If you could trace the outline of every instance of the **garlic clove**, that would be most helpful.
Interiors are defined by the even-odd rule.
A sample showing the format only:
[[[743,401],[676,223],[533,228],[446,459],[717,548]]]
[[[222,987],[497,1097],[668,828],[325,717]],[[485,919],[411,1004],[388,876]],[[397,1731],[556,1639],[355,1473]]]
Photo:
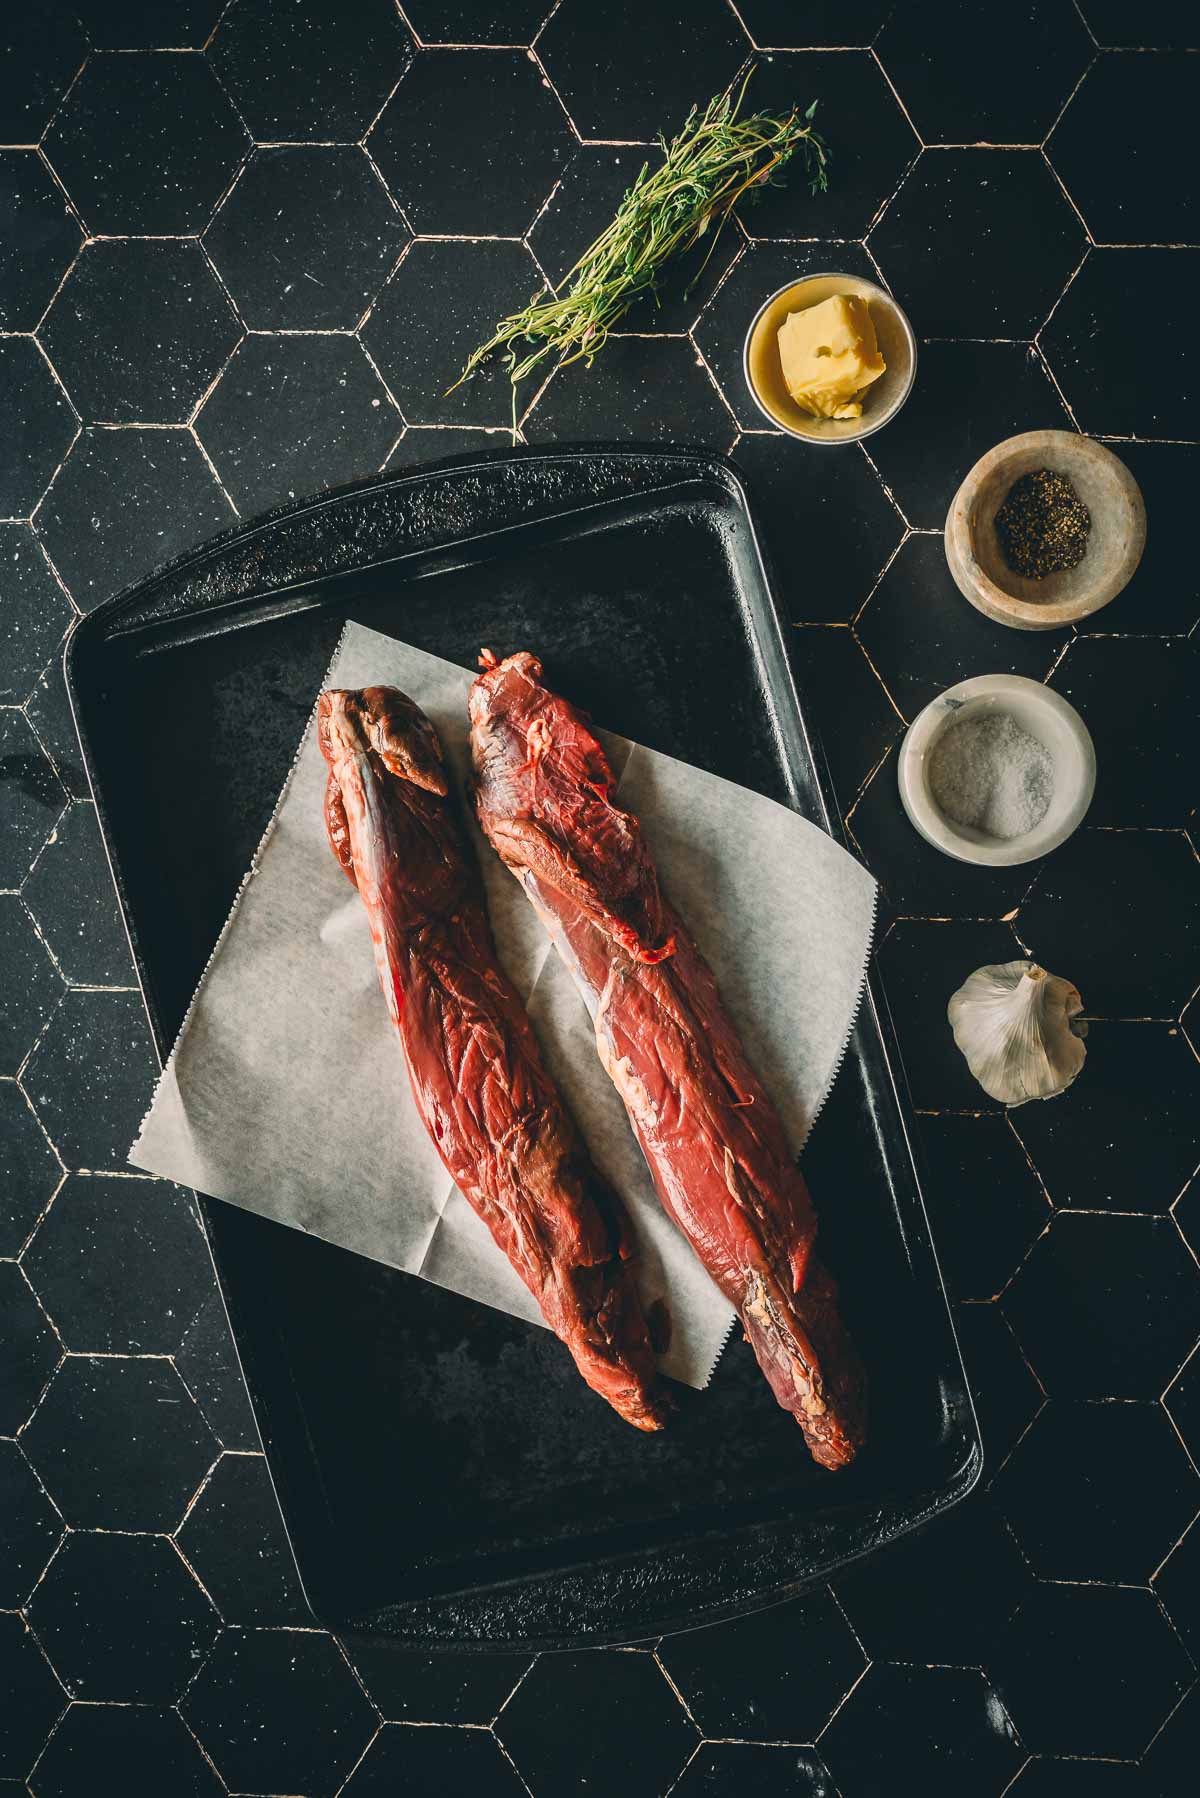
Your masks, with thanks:
[[[1080,994],[1069,981],[1049,974],[1035,963],[1021,960],[976,969],[951,999],[946,1010],[957,1044],[975,1078],[991,1098],[1010,1106],[1058,1095],[1076,1078],[1086,1058],[1086,1023],[1075,1022],[1084,1007]]]

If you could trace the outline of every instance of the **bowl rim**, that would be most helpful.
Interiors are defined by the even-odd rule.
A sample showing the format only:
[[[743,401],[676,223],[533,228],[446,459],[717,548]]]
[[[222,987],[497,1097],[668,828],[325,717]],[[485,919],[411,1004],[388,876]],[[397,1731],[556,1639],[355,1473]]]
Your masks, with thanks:
[[[774,431],[823,449],[836,448],[862,440],[880,430],[895,417],[910,396],[915,379],[918,355],[917,340],[910,320],[892,294],[877,281],[847,270],[816,270],[783,284],[767,297],[756,310],[745,335],[742,356],[742,365],[745,384],[758,410],[768,421]],[[853,281],[870,290],[894,312],[900,324],[909,353],[908,378],[887,411],[872,419],[868,413],[861,428],[835,437],[824,437],[788,426],[766,407],[759,395],[750,374],[750,347],[759,322],[768,309],[786,293],[796,290],[813,281],[829,279]]]
[[[1026,676],[1004,673],[969,677],[945,689],[923,707],[906,731],[897,756],[897,780],[902,804],[911,824],[928,843],[953,859],[987,867],[1012,867],[1040,859],[1062,845],[1078,829],[1090,807],[1096,785],[1096,754],[1091,734],[1078,710],[1056,690]],[[981,699],[1000,699],[1017,692],[1056,716],[1067,726],[1080,752],[1083,770],[1079,788],[1062,820],[1053,828],[1038,826],[1024,836],[982,844],[973,842],[939,811],[929,791],[924,754],[945,725],[946,702],[962,704]]]

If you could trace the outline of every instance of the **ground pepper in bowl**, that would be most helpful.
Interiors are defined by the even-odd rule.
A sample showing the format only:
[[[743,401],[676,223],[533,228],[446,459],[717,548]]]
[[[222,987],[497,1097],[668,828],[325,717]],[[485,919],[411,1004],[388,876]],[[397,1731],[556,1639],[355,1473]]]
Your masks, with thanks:
[[[1075,568],[1084,559],[1092,516],[1067,477],[1046,467],[1023,475],[1013,485],[995,516],[995,528],[1000,548],[1011,571],[1025,579],[1039,579]]]

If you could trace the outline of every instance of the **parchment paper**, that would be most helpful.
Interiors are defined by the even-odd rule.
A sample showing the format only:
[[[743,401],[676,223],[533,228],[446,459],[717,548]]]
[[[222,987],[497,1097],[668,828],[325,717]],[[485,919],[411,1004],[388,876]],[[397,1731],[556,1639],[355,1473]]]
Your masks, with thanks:
[[[134,1165],[308,1232],[529,1321],[543,1323],[537,1305],[446,1174],[416,1113],[400,1049],[377,981],[363,906],[328,849],[321,818],[325,770],[311,719],[283,796],[194,999],[130,1159]],[[773,801],[620,738],[607,737],[621,802],[638,813],[669,893],[712,966],[749,1052],[799,1148],[841,1061],[861,993],[874,918],[875,883],[828,835]],[[661,1210],[621,1103],[597,1060],[587,1011],[517,884],[471,823],[502,960],[528,1004],[547,1058],[598,1164],[626,1200],[638,1241],[638,1279],[647,1302],[665,1294],[674,1327],[663,1370],[695,1387],[708,1383],[734,1314]],[[468,671],[351,622],[324,685],[395,684],[417,701],[432,720],[460,781],[469,770]]]

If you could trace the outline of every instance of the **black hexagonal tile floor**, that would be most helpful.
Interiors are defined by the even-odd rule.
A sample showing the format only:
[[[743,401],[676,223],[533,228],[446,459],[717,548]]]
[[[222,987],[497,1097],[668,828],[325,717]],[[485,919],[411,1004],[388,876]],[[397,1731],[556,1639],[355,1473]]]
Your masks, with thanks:
[[[1196,801],[1194,742],[1188,728],[1189,702],[1200,678],[1200,655],[1195,644],[1145,637],[1134,640],[1096,635],[1073,643],[1048,683],[1070,701],[1085,719],[1103,758],[1088,819],[1089,826],[1144,827],[1185,826]],[[1130,706],[1130,694],[1137,694],[1137,704]]]
[[[690,6],[672,5],[658,13],[659,30],[672,46],[670,57],[661,55],[659,35],[646,33],[636,0],[616,0],[599,14],[582,0],[564,0],[538,38],[538,53],[582,138],[651,142],[662,132],[670,139],[682,126],[691,106],[703,106],[730,83],[750,48],[730,9],[715,0],[694,0]]]
[[[926,151],[870,235],[870,247],[920,337],[1033,337],[1078,262],[1085,242],[1082,226],[1040,155],[1033,150],[1003,151],[970,148]],[[1031,240],[1040,246],[1036,260],[1026,253]]]
[[[1051,1398],[1017,1447],[992,1490],[1036,1574],[1049,1579],[1144,1584],[1200,1508],[1200,1480],[1162,1407],[1155,1403],[1078,1403]]]
[[[18,895],[0,893],[0,1073],[14,1077],[61,996],[64,984]]]
[[[84,62],[88,42],[72,9],[54,7],[38,14],[14,12],[0,30],[0,142],[17,145],[38,143],[47,122]]]
[[[24,1450],[72,1528],[168,1531],[175,1527],[219,1449],[195,1403],[168,1360],[154,1357],[70,1357],[64,1362],[22,1436]]]
[[[311,1621],[265,1462],[260,1455],[225,1455],[220,1459],[177,1534],[178,1544],[228,1623],[250,1625],[307,1624]]]
[[[1200,1466],[1200,1351],[1190,1357],[1164,1395],[1163,1402],[1194,1461]]]
[[[258,1450],[260,1444],[220,1295],[212,1291],[185,1332],[175,1363],[217,1437],[226,1449]]]
[[[1026,343],[938,341],[920,346],[918,379],[902,411],[869,441],[870,455],[911,525],[919,529],[941,530],[955,493],[974,463],[1003,439],[1033,429],[1071,429],[1070,420],[1036,350]]]
[[[1046,677],[1061,649],[1065,632],[1015,632],[993,623],[963,599],[948,570],[941,536],[910,535],[886,570],[856,626],[867,653],[902,714],[910,721],[948,686],[980,672],[1013,672],[1036,680]]]
[[[828,1592],[822,1590],[755,1616],[665,1639],[659,1655],[705,1736],[808,1741],[814,1739],[866,1666],[865,1656]],[[802,1680],[795,1677],[800,1664],[804,1670]]]
[[[866,0],[849,13],[834,0],[813,0],[798,9],[792,0],[737,0],[737,9],[756,47],[765,49],[779,47],[799,48],[829,46],[840,47],[865,47],[872,43],[891,8],[884,0]]]
[[[95,49],[203,48],[224,8],[224,0],[76,0],[76,7],[86,27],[91,44]]]
[[[18,887],[63,810],[66,797],[34,733],[20,712],[0,708],[0,766],[5,778],[0,783],[0,890]]]
[[[28,518],[71,445],[79,425],[69,401],[33,337],[13,336],[0,339],[0,518]]]
[[[241,1792],[337,1791],[378,1726],[375,1714],[331,1637],[311,1630],[227,1631],[184,1699],[183,1713],[230,1790]]]
[[[371,1697],[387,1722],[403,1722],[488,1725],[531,1666],[529,1655],[418,1654],[380,1638],[347,1637],[342,1643]]]
[[[867,1564],[836,1579],[836,1594],[868,1653],[875,1659],[976,1664],[982,1662],[995,1632],[1013,1612],[1029,1586],[1029,1573],[1009,1531],[988,1498],[978,1495]]]
[[[0,329],[7,331],[33,331],[82,242],[82,231],[41,158],[32,150],[0,151],[0,212],[6,220],[5,236],[0,242]]]
[[[1099,1022],[1088,1027],[1086,1072],[1054,1103],[1025,1105],[1011,1119],[1045,1182],[1054,1205],[1094,1210],[1165,1212],[1200,1162],[1200,1065],[1179,1029],[1161,1025]]]
[[[1193,1181],[1176,1202],[1172,1214],[1184,1239],[1188,1244],[1200,1262],[1200,1182]]]
[[[397,9],[387,0],[359,0],[351,13],[335,0],[245,0],[224,14],[210,47],[211,59],[259,143],[322,141],[356,142],[362,136],[413,58],[413,46]]]
[[[91,1798],[102,1792],[120,1792],[127,1798],[218,1798],[224,1788],[176,1712],[128,1705],[74,1703],[70,1707],[39,1760],[29,1785],[34,1798]]]
[[[78,605],[86,611],[194,543],[237,521],[192,435],[184,430],[91,428],[84,431],[38,511],[37,529]]]
[[[416,1798],[454,1792],[480,1794],[482,1798],[521,1798],[528,1791],[490,1732],[442,1727],[419,1727],[391,1724],[380,1730],[343,1789],[346,1798],[387,1798],[402,1792]]]
[[[118,985],[132,980],[129,948],[110,886],[111,879],[92,804],[71,805],[59,820],[23,886],[22,895],[66,979],[73,985]]]
[[[1000,1292],[1050,1217],[1045,1195],[1005,1119],[996,1116],[970,1117],[949,1115],[922,1118],[919,1131],[926,1152],[923,1190],[943,1272],[954,1297],[961,1300],[987,1300]]]
[[[358,342],[344,335],[298,335],[248,336],[197,416],[196,429],[236,504],[244,515],[370,474],[380,467],[404,423]]]
[[[19,1615],[0,1611],[0,1687],[5,1693],[5,1704],[0,1710],[0,1779],[23,1782],[56,1719],[65,1706],[66,1697],[33,1634]]]
[[[1193,55],[1121,53],[1096,57],[1047,143],[1047,152],[1098,244],[1195,243],[1200,237],[1200,201],[1175,148],[1178,120],[1194,115],[1200,100],[1200,66]],[[1109,128],[1118,111],[1128,128],[1115,132]]]
[[[1134,12],[1119,0],[1081,0],[1080,11],[1100,45],[1104,47],[1147,46],[1158,48],[1200,48],[1200,27],[1190,9],[1178,7],[1177,0],[1148,0]]]
[[[197,241],[123,239],[90,242],[84,249],[39,330],[39,338],[85,421],[116,423],[173,423],[186,421],[239,340],[242,330]]]
[[[1140,1755],[1194,1675],[1189,1660],[1150,1592],[1144,1590],[1087,1585],[1038,1584],[998,1638],[988,1665],[1027,1747],[1038,1753],[1133,1759]]]
[[[90,791],[82,763],[78,740],[66,691],[61,660],[56,654],[41,673],[31,692],[24,709],[68,796],[73,799],[90,797]]]
[[[982,1435],[988,1479],[996,1474],[1044,1401],[1043,1391],[1024,1357],[998,1303],[956,1306],[953,1319]]]
[[[727,1794],[737,1794],[739,1798],[780,1798],[785,1793],[791,1798],[838,1798],[827,1769],[815,1749],[740,1743],[704,1743],[696,1752],[676,1785],[671,1788],[672,1798],[720,1798]]]
[[[803,113],[814,100],[818,103],[814,123],[833,151],[828,191],[813,197],[800,155],[782,170],[779,179],[742,204],[738,212],[748,233],[755,238],[810,238],[815,235],[849,239],[860,238],[868,231],[884,202],[893,194],[921,149],[919,142],[874,59],[867,51],[844,50],[837,52],[779,52],[759,62],[747,93],[747,107],[784,116],[795,106]]]
[[[845,814],[872,768],[904,727],[850,629],[813,626],[789,632],[785,640],[793,670],[803,696],[808,723],[816,728],[815,750],[824,755],[838,803]],[[853,735],[842,728],[847,708],[852,710],[857,724]]]
[[[474,347],[488,338],[499,318],[523,306],[543,288],[541,277],[525,245],[507,242],[415,242],[384,288],[363,327],[362,338],[410,424],[508,425],[513,411],[509,378],[496,359],[450,393]],[[521,389],[519,405],[526,406],[536,391],[535,381]]]
[[[703,444],[727,451],[737,429],[691,342],[683,338],[611,337],[591,368],[580,362],[557,373],[522,424],[527,442],[578,439],[656,441]]]
[[[1200,1648],[1200,1519],[1191,1525],[1153,1577],[1153,1588],[1166,1607],[1173,1624],[1194,1660]]]
[[[900,1047],[913,1099],[918,1109],[983,1111],[997,1109],[972,1076],[954,1041],[945,1010],[950,997],[975,968],[1022,959],[1011,932],[1003,924],[903,919],[894,926],[880,945],[877,960],[892,1008],[901,1020]]]
[[[1083,995],[1089,1016],[1135,1019],[1175,1016],[1187,999],[1197,979],[1193,951],[1200,920],[1200,866],[1186,836],[1176,832],[1094,830],[1087,827],[1038,867],[1034,884],[1021,908],[1020,937],[1043,967],[1066,970],[1078,943],[1078,919],[1087,916],[1089,966]]]
[[[203,230],[249,146],[245,129],[204,57],[174,51],[137,54],[93,54],[44,141],[46,154],[92,233],[108,235],[189,234]]]
[[[1039,341],[1082,430],[1119,436],[1173,437],[1179,430],[1178,396],[1196,391],[1197,363],[1188,328],[1188,304],[1184,297],[1200,271],[1200,250],[1193,248],[1104,248],[1093,250],[1039,335]],[[1159,296],[1158,327],[1165,337],[1178,342],[1178,356],[1170,394],[1160,384],[1145,381],[1124,352],[1130,317],[1148,291]]]
[[[538,1660],[496,1721],[495,1730],[532,1790],[562,1793],[587,1790],[600,1782],[633,1798],[653,1798],[670,1786],[697,1743],[697,1731],[687,1718],[654,1659],[645,1651],[563,1653]],[[548,1713],[557,1719],[553,1732],[544,1727]]]
[[[41,1217],[62,1177],[61,1168],[21,1089],[12,1080],[0,1080],[0,1257],[15,1257]]]
[[[1120,443],[1109,446],[1127,466],[1142,489],[1148,513],[1155,520],[1140,562],[1127,588],[1105,607],[1080,623],[1082,632],[1150,633],[1190,631],[1200,618],[1200,574],[1193,567],[1187,548],[1190,518],[1189,507],[1195,481],[1200,477],[1200,446],[1192,444]]]
[[[467,55],[455,50],[430,50],[417,58],[371,130],[366,145],[413,229],[423,234],[519,236],[526,230],[564,168],[575,142],[557,99],[525,51],[499,50]]]
[[[425,465],[478,451],[488,452],[509,448],[513,441],[511,430],[464,427],[409,426],[396,444],[384,465],[385,472]]]
[[[1109,1761],[1052,1759],[1039,1757],[1030,1759],[1010,1789],[1013,1798],[1153,1798],[1141,1771],[1137,1766]]]
[[[25,1256],[25,1271],[67,1346],[76,1353],[169,1354],[176,1350],[201,1297],[213,1285],[210,1261],[189,1193],[167,1182],[129,1176],[69,1175]]]
[[[0,704],[18,704],[30,694],[40,674],[62,637],[73,613],[30,526],[18,523],[0,524],[0,657]]]
[[[405,15],[421,43],[428,45],[479,45],[524,46],[531,43],[552,7],[554,0],[414,0],[405,8]]]
[[[1187,1791],[1194,1775],[1200,1744],[1200,1682],[1177,1707],[1151,1745],[1143,1761],[1144,1777],[1154,1798],[1175,1798],[1178,1793]]]
[[[1027,1355],[1049,1393],[1053,1396],[1151,1398],[1159,1396],[1195,1341],[1195,1321],[1200,1300],[1200,1272],[1170,1218],[1089,1215],[1059,1212],[1004,1295],[1003,1306]]]
[[[0,1440],[0,1506],[6,1523],[0,1541],[0,1609],[16,1609],[24,1604],[62,1535],[64,1523],[16,1442]]]
[[[838,1785],[847,1792],[886,1791],[896,1768],[903,1767],[905,1781],[925,1798],[958,1798],[965,1791],[984,1796],[1002,1793],[1025,1757],[1006,1709],[980,1670],[936,1666],[904,1666],[875,1663],[821,1738],[820,1751]]]
[[[140,995],[134,992],[73,990],[67,992],[27,1067],[23,1083],[57,1149],[69,1168],[121,1168],[148,1104],[157,1070]]]
[[[358,145],[298,146],[256,150],[205,236],[205,246],[234,297],[245,322],[254,330],[353,328],[409,241],[409,231],[368,159]]]
[[[193,1676],[220,1630],[215,1610],[169,1541],[160,1536],[75,1531],[69,1534],[35,1593],[29,1608],[30,1619],[71,1696],[86,1700],[170,1705]]]
[[[935,0],[918,11],[896,8],[876,41],[877,54],[902,97],[925,143],[1040,144],[1094,53],[1090,38],[1070,0],[1038,0],[1005,18],[1003,29],[988,33],[983,53],[970,57],[970,78],[964,79],[964,57],[973,32],[980,28],[976,15],[953,0]]]

